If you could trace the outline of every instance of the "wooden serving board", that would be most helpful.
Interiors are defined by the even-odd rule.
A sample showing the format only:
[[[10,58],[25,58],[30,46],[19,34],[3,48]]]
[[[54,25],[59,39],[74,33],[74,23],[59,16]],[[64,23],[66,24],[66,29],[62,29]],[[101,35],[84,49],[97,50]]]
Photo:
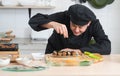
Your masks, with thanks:
[[[19,51],[18,50],[16,51],[0,51],[0,55],[11,55],[12,56],[11,61],[15,61],[15,59],[19,57]]]
[[[83,61],[89,61],[93,63],[97,63],[98,62],[103,61],[103,59],[102,55],[96,53],[95,55],[99,56],[101,58],[99,60],[91,58],[86,55],[82,54],[84,55],[76,56],[52,56],[51,54],[47,54],[45,58],[47,62],[51,64],[52,65],[58,65],[71,66],[76,66],[80,65],[80,62]]]

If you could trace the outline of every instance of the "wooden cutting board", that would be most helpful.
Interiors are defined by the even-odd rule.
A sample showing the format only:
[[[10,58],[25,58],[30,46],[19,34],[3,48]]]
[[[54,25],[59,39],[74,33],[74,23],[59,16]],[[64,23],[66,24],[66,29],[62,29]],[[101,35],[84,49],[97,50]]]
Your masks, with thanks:
[[[11,55],[12,56],[11,61],[14,62],[17,57],[18,59],[19,55],[19,51],[18,50],[16,51],[0,51],[0,55]]]
[[[86,55],[82,54],[84,55],[76,56],[52,56],[52,54],[47,54],[45,57],[46,61],[52,65],[58,65],[71,66],[76,66],[80,65],[80,62],[83,61],[89,61],[93,63],[95,63],[103,61],[103,59],[102,55],[96,53],[94,54],[100,57],[100,59],[99,60],[91,58]]]

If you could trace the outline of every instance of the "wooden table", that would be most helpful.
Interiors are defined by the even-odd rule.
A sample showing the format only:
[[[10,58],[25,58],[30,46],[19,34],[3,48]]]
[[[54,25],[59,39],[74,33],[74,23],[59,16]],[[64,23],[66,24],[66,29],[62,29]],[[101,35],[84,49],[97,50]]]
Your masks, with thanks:
[[[109,55],[104,55],[103,58],[104,56],[104,61],[99,63],[93,64],[90,66],[58,66],[56,67],[50,66],[48,69],[40,71],[28,72],[15,72],[1,71],[0,69],[0,76],[120,76],[120,54],[113,54]]]

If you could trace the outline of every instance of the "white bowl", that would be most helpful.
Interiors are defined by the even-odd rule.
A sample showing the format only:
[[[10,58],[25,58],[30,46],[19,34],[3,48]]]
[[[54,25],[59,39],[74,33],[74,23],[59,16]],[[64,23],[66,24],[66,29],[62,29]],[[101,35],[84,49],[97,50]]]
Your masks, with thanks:
[[[18,5],[18,4],[17,0],[1,0],[1,4],[5,6],[14,6]]]
[[[19,57],[21,58],[16,58],[16,62],[20,64],[27,65],[31,62],[32,62],[32,59],[25,57]]]
[[[32,58],[35,60],[43,60],[44,58],[44,54],[40,53],[32,53]]]
[[[37,1],[38,0],[18,0],[19,4],[24,6],[31,5],[35,5]]]
[[[0,59],[0,67],[3,66],[8,66],[6,65],[10,64],[10,58],[6,56],[1,56]]]

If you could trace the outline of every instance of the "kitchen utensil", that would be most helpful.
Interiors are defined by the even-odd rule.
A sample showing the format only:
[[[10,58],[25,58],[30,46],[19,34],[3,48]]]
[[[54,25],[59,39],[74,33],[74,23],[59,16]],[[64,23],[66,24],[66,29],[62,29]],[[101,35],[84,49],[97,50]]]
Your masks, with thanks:
[[[88,0],[88,1],[93,7],[98,8],[102,8],[106,6],[108,2],[108,0]]]
[[[108,0],[107,3],[108,4],[112,4],[115,0]]]

